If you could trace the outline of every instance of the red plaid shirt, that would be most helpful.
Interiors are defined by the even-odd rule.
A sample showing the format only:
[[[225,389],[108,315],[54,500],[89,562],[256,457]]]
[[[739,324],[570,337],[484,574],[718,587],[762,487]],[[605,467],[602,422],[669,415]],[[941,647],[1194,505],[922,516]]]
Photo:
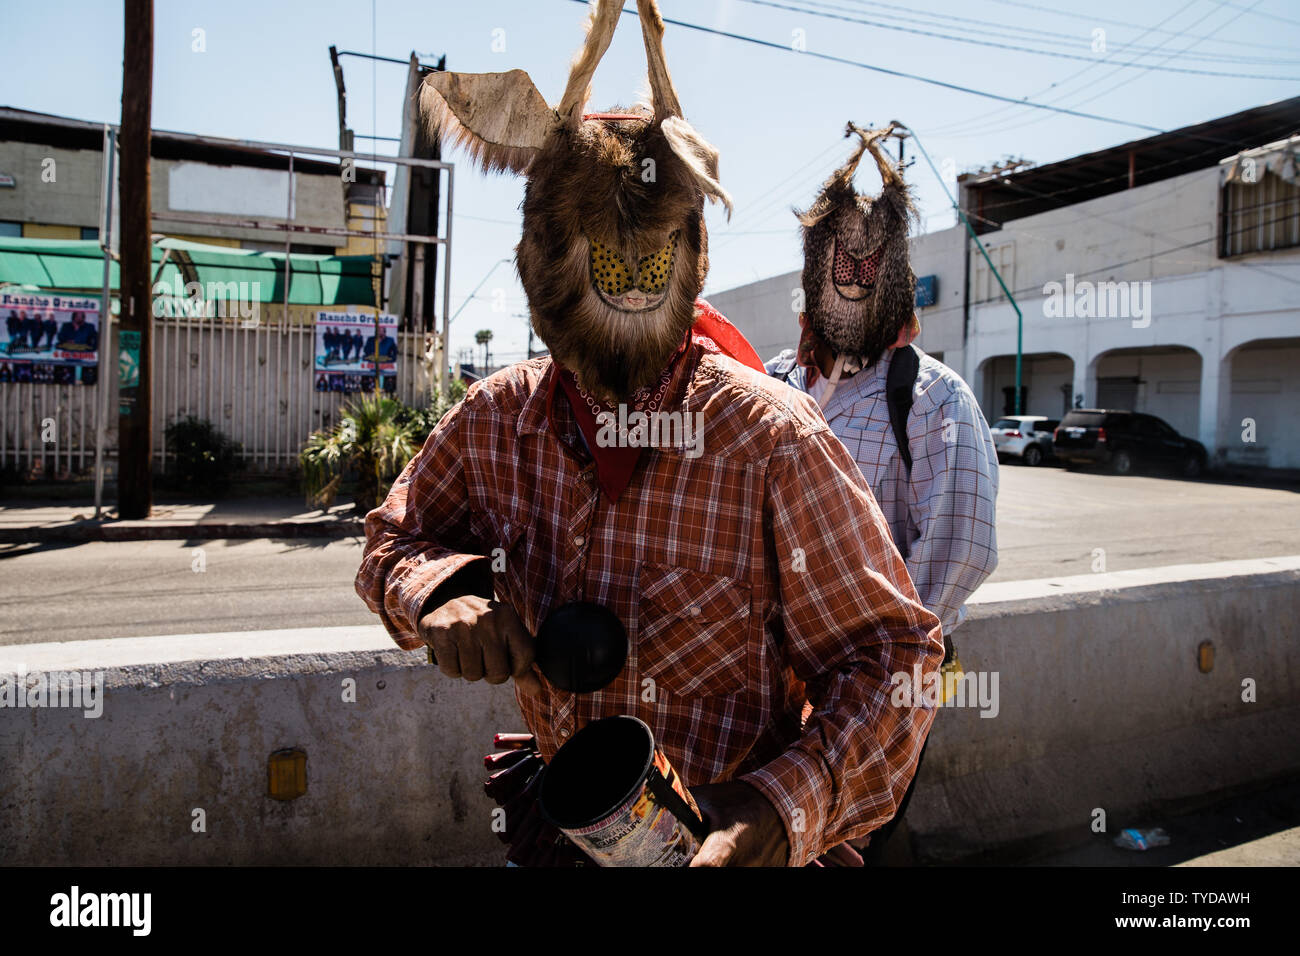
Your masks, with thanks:
[[[662,409],[703,414],[702,454],[679,448],[647,448],[616,505],[603,496],[549,358],[515,365],[472,387],[464,401],[449,412],[366,521],[367,544],[355,588],[401,647],[420,648],[417,624],[433,591],[464,566],[498,557],[495,593],[514,608],[532,634],[552,609],[572,599],[593,601],[612,609],[628,628],[632,647],[623,673],[606,689],[585,696],[565,693],[544,680],[541,698],[516,695],[525,720],[547,760],[578,728],[599,717],[628,713],[645,721],[688,787],[740,778],[755,786],[772,802],[785,823],[794,867],[886,823],[904,793],[935,712],[922,699],[915,707],[891,704],[891,674],[936,671],[944,653],[937,619],[920,603],[862,473],[807,396],[692,342],[669,386]],[[813,712],[800,726],[806,699]]]

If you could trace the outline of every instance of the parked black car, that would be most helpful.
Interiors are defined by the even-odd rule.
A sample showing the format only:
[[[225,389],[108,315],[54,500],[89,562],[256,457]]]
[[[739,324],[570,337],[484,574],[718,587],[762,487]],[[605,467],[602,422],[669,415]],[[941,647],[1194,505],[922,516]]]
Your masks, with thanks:
[[[1143,466],[1176,471],[1186,477],[1196,477],[1204,470],[1207,458],[1206,448],[1200,443],[1180,435],[1169,425],[1155,416],[1125,411],[1090,409],[1077,409],[1068,412],[1055,430],[1053,440],[1055,455],[1069,466],[1083,464],[1103,464],[1118,474],[1128,474]]]

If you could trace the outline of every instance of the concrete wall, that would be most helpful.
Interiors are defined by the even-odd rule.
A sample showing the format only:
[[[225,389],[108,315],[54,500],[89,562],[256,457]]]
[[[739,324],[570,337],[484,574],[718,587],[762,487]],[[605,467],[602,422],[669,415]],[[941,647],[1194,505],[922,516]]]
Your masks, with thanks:
[[[49,864],[276,863],[335,864],[501,863],[501,850],[490,830],[491,803],[481,794],[482,758],[493,732],[521,727],[510,690],[443,679],[417,655],[396,651],[378,627],[93,641],[0,647],[0,673],[104,669],[108,688],[102,717],[90,720],[71,710],[0,709],[0,862]],[[978,594],[955,643],[967,673],[998,673],[997,716],[982,718],[978,707],[940,709],[907,820],[923,856],[941,861],[1023,842],[1088,841],[1095,808],[1105,809],[1109,832],[1154,818],[1164,806],[1257,785],[1300,771],[1300,556],[986,585]],[[267,798],[267,756],[289,746],[307,751],[308,790],[300,799],[283,804]],[[1198,672],[1197,646],[1208,639],[1216,647],[1213,671]],[[207,833],[191,832],[194,808],[206,810]],[[1257,703],[1242,702],[1242,680],[1256,681]],[[342,702],[343,679],[356,679],[356,703]]]
[[[503,848],[490,829],[492,804],[482,793],[483,754],[491,750],[491,733],[522,728],[510,690],[444,679],[419,654],[399,652],[378,626],[299,632],[266,632],[108,640],[0,648],[0,673],[103,669],[107,686],[102,717],[89,720],[76,710],[0,709],[0,862],[7,864],[123,865],[128,864],[501,864]],[[306,750],[307,794],[283,803],[268,797],[267,756],[286,747]],[[343,680],[356,681],[356,703],[343,702]],[[192,832],[195,808],[206,813],[206,832]]]
[[[794,271],[730,290],[706,294],[705,299],[742,331],[765,362],[786,348],[796,347],[799,336],[798,311],[795,307],[795,293],[801,286],[801,272]]]
[[[0,144],[0,168],[15,177],[15,187],[0,189],[0,220],[78,227],[96,227],[99,223],[99,198],[102,174],[100,152],[59,148],[43,144],[8,141]],[[50,169],[55,181],[47,183],[41,179],[44,169]],[[43,165],[47,159],[53,160],[53,167]]]
[[[1108,833],[1133,825],[1159,824],[1161,809],[1300,773],[1300,556],[1161,568],[985,585],[971,603],[968,621],[953,636],[964,670],[999,673],[998,716],[985,719],[976,708],[944,707],[938,713],[907,820],[925,857],[939,861],[1018,844],[1081,843],[1093,837],[1091,827],[1097,807],[1106,811]],[[1214,668],[1207,674],[1197,670],[1197,647],[1204,641],[1214,642]],[[1256,682],[1256,703],[1242,702],[1243,680]]]

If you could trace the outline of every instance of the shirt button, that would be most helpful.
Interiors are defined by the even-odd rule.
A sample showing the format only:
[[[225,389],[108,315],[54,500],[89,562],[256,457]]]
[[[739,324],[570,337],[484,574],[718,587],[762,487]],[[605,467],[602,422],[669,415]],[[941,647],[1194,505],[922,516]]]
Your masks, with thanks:
[[[698,617],[702,612],[702,608],[698,604],[690,605],[689,612],[692,617]]]
[[[585,544],[585,539],[583,535],[579,535],[574,537],[573,542],[576,546],[581,547]]]
[[[569,735],[568,729],[561,729],[559,732],[559,736],[566,739]]]

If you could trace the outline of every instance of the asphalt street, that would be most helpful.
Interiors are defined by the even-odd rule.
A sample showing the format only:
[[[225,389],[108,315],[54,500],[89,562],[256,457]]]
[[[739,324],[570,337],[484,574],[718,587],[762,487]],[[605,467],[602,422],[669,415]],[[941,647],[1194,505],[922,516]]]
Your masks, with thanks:
[[[361,540],[288,540],[99,542],[76,545],[0,545],[0,644],[376,623],[352,588],[361,553]],[[998,510],[999,567],[990,581],[1003,581],[1300,553],[1300,487],[1276,488],[1142,476],[1120,477],[1105,474],[1005,465],[1001,470]]]

